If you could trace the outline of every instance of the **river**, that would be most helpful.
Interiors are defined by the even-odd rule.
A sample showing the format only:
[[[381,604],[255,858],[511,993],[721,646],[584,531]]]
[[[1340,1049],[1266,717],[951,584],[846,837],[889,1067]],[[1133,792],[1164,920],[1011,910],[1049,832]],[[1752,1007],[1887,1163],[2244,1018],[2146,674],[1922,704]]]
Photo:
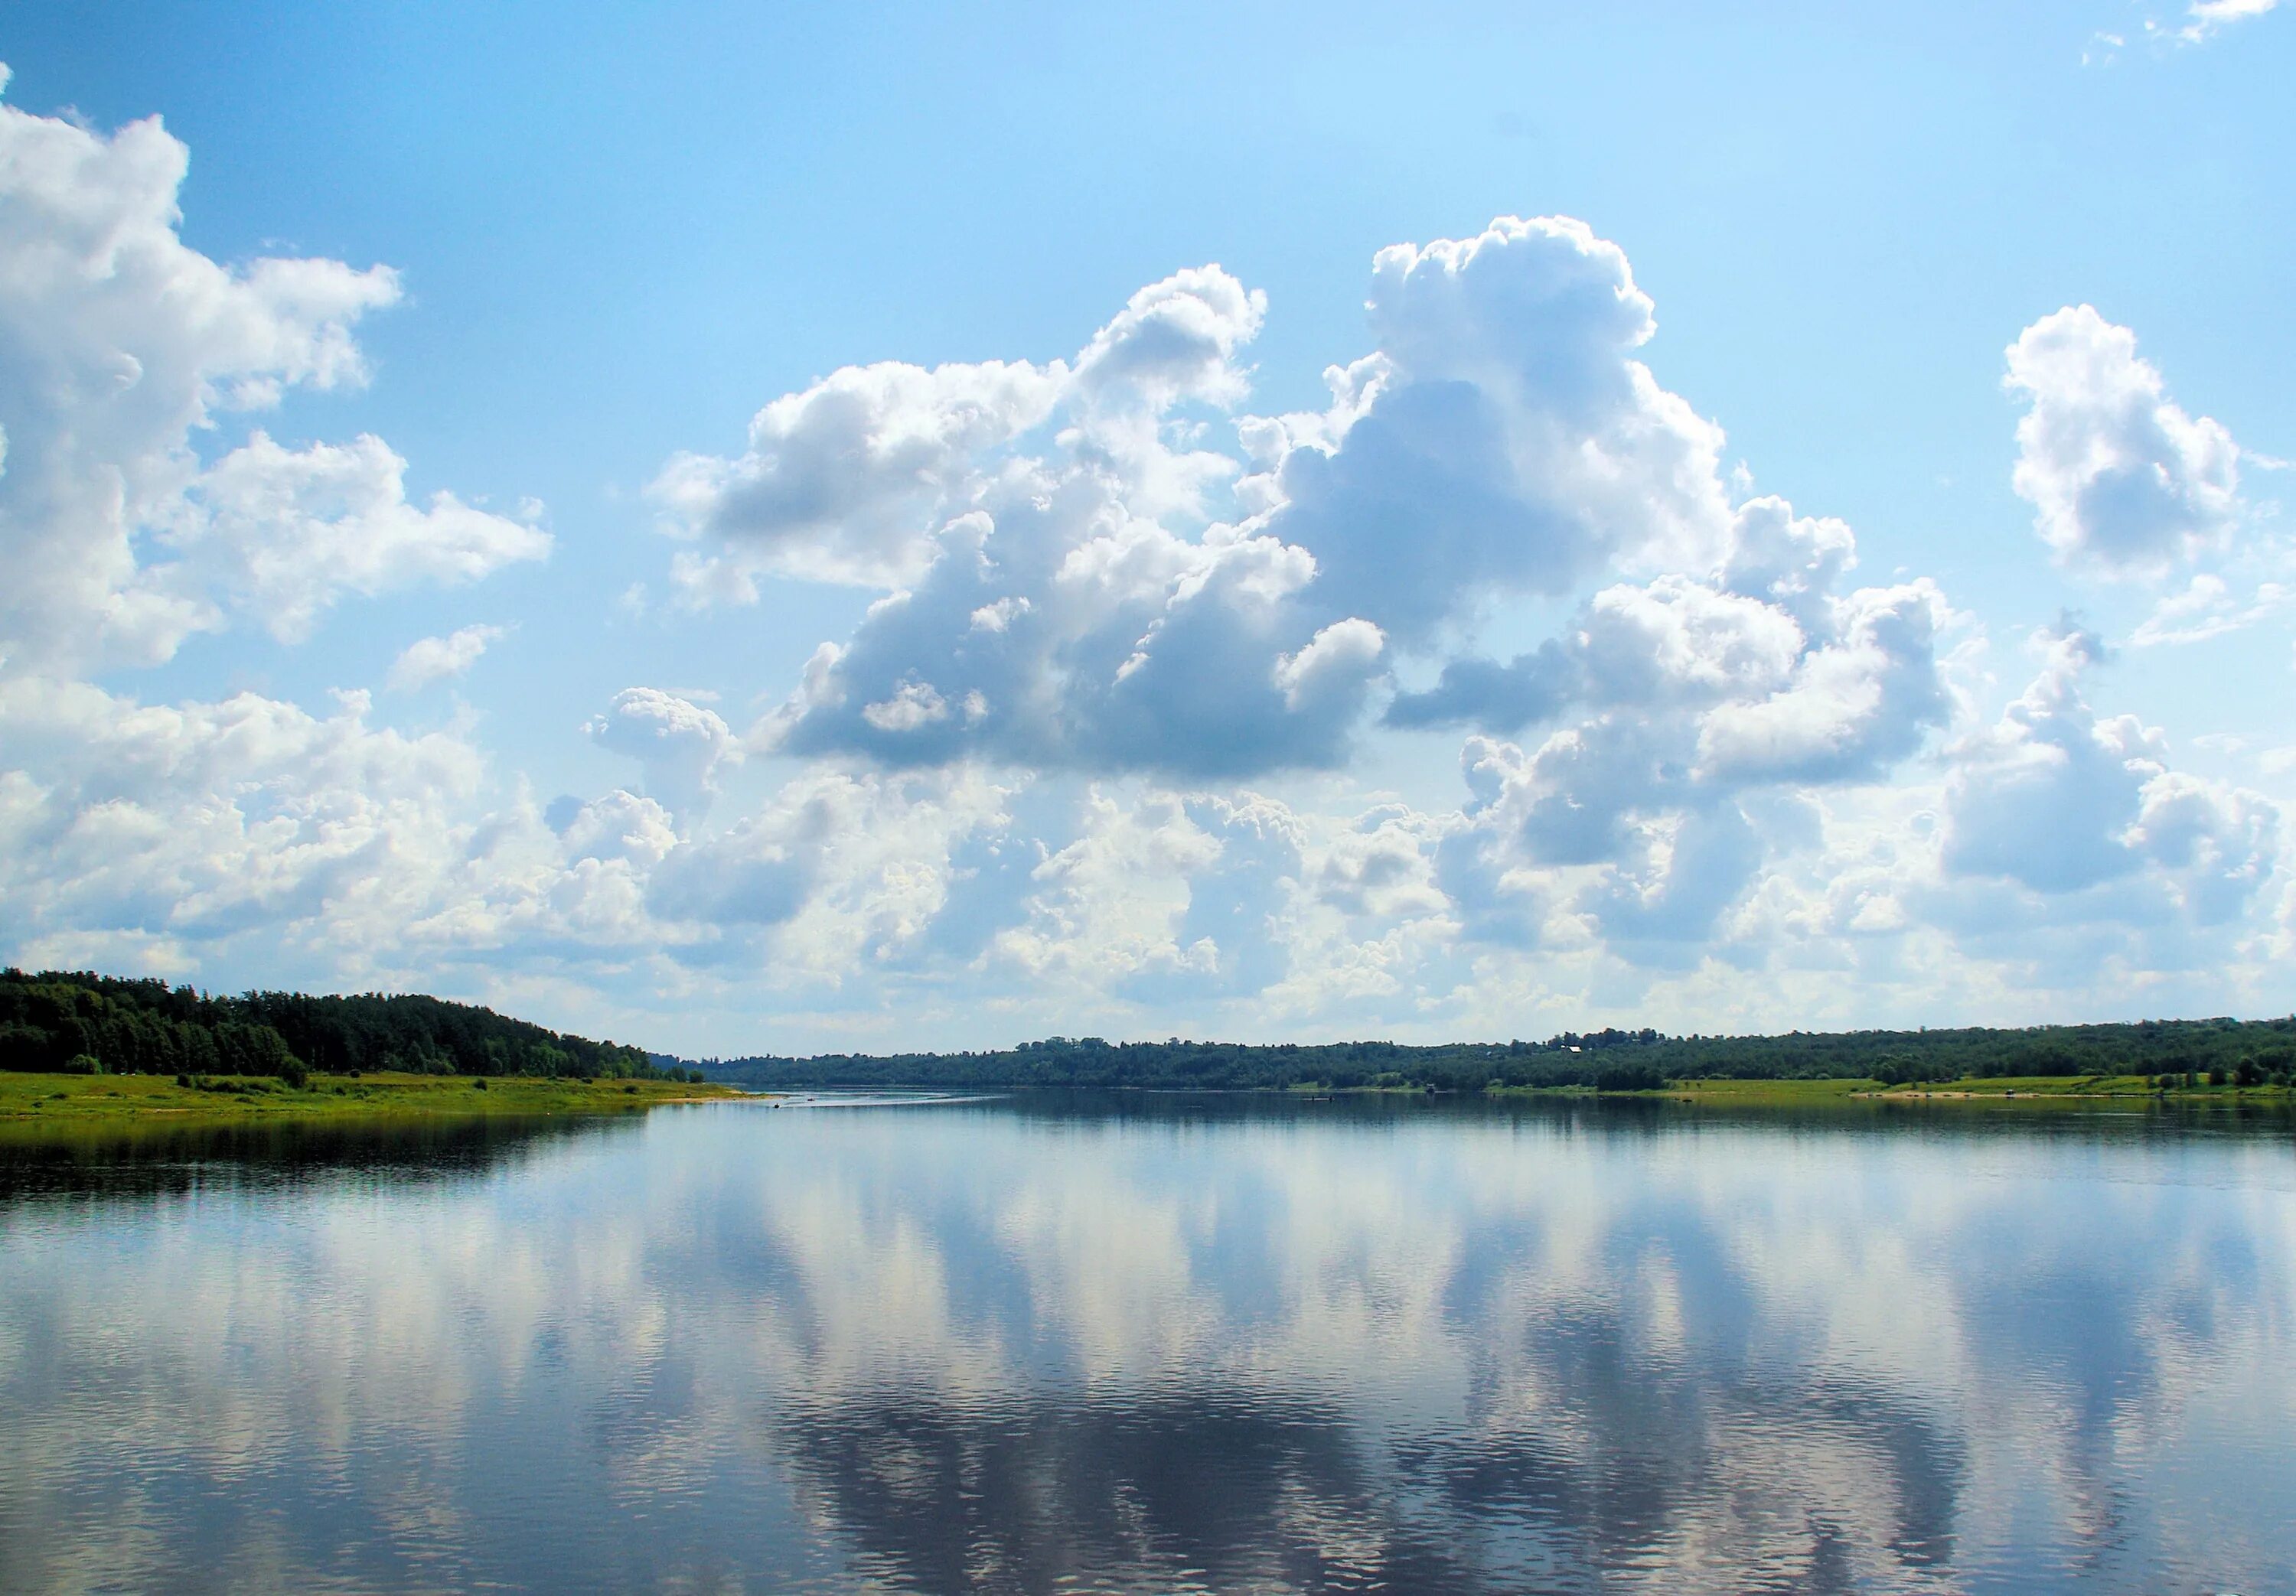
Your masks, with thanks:
[[[1591,1105],[1018,1096],[984,1100],[699,1105],[614,1122],[413,1124],[0,1146],[0,1590],[1874,1592],[2296,1592],[2296,1147],[2287,1119],[1939,1110],[1792,1117]]]

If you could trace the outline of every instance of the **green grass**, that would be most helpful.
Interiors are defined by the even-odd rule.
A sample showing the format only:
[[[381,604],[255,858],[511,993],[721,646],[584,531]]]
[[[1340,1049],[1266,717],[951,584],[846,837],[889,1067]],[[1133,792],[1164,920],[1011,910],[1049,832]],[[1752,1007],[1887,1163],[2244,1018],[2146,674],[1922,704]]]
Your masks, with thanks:
[[[1806,1106],[1844,1103],[1881,1090],[1875,1081],[1854,1079],[1781,1080],[1690,1080],[1671,1083],[1664,1093],[1642,1094],[1720,1106]]]
[[[203,1084],[186,1088],[167,1076],[45,1075],[0,1072],[0,1125],[69,1126],[127,1121],[199,1123],[347,1118],[365,1116],[608,1113],[636,1111],[667,1102],[741,1097],[733,1088],[713,1084],[518,1077],[484,1078],[373,1072],[360,1077],[312,1076],[301,1089],[262,1077],[202,1077]]]
[[[380,1116],[521,1116],[630,1113],[668,1102],[745,1096],[725,1084],[524,1077],[468,1077],[373,1072],[361,1077],[313,1076],[302,1089],[266,1078],[206,1077],[202,1085],[187,1088],[165,1076],[0,1074],[0,1130],[37,1134],[42,1127],[336,1120]],[[2163,1097],[2169,1102],[2289,1106],[2296,1097],[2287,1087],[2201,1087],[2157,1094],[2142,1076],[1996,1078],[1886,1088],[1869,1079],[1675,1081],[1661,1092],[1628,1094],[1635,1099],[1728,1108],[1874,1107],[1907,1103],[2066,1106],[2118,1101],[2130,1105]],[[1338,1087],[1301,1084],[1293,1093],[1422,1095],[1422,1087]],[[1590,1088],[1501,1087],[1494,1096],[1596,1096]]]
[[[2290,1104],[2296,1097],[2289,1087],[2198,1087],[2156,1093],[2143,1076],[2065,1077],[2000,1077],[1888,1087],[1870,1079],[1764,1080],[1750,1079],[1683,1080],[1670,1083],[1663,1091],[1631,1094],[1636,1097],[1723,1107],[1801,1107],[1921,1102],[1994,1104],[2017,1102],[2077,1104],[2118,1100],[2132,1102],[2158,1099],[2182,1103]],[[1497,1088],[1494,1095],[1595,1095],[1587,1088]]]

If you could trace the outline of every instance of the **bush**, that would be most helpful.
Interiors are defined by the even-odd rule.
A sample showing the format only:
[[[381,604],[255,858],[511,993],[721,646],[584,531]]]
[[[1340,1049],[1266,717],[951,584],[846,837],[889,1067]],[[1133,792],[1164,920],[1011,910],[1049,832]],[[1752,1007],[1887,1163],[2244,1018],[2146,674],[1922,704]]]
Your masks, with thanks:
[[[105,1073],[104,1067],[99,1059],[90,1053],[79,1052],[69,1059],[62,1067],[62,1073],[94,1076]]]
[[[1650,1063],[1607,1063],[1595,1072],[1595,1085],[1597,1091],[1606,1093],[1646,1092],[1662,1090],[1666,1083],[1659,1070]]]

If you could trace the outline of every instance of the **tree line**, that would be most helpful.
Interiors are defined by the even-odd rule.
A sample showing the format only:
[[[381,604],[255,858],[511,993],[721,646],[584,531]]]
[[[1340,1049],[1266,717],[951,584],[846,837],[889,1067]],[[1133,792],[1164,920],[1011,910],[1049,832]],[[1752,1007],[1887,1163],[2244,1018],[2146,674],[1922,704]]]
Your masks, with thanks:
[[[0,1070],[272,1076],[299,1084],[311,1073],[344,1074],[391,1070],[447,1075],[700,1079],[680,1064],[668,1068],[636,1047],[564,1035],[480,1007],[421,995],[356,994],[326,996],[254,990],[236,996],[217,995],[154,979],[117,978],[77,971],[26,972],[12,967],[0,972]]]
[[[1491,1086],[1585,1087],[1613,1091],[1657,1090],[1671,1080],[1871,1078],[1889,1084],[1975,1078],[2136,1076],[2175,1077],[2180,1084],[2286,1084],[2296,1071],[2296,1018],[2254,1021],[2221,1019],[2036,1027],[1805,1032],[1764,1036],[1667,1035],[1652,1029],[1564,1032],[1545,1041],[1413,1045],[1389,1041],[1263,1044],[1182,1040],[1118,1043],[1058,1036],[997,1051],[742,1057],[702,1061],[709,1077],[761,1087],[884,1086],[1135,1088],[1152,1090],[1365,1088],[1480,1091]]]

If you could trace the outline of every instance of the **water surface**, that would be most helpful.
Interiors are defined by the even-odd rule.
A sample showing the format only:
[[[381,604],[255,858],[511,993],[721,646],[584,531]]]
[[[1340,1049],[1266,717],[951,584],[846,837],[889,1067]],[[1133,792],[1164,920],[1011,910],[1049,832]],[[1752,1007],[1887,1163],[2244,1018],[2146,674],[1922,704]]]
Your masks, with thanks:
[[[1792,1119],[1645,1110],[1125,1097],[888,1104],[830,1111],[709,1105],[597,1124],[340,1126],[0,1150],[0,1590],[1530,1591],[2296,1592],[2296,1154],[2286,1121],[1931,1113]]]

